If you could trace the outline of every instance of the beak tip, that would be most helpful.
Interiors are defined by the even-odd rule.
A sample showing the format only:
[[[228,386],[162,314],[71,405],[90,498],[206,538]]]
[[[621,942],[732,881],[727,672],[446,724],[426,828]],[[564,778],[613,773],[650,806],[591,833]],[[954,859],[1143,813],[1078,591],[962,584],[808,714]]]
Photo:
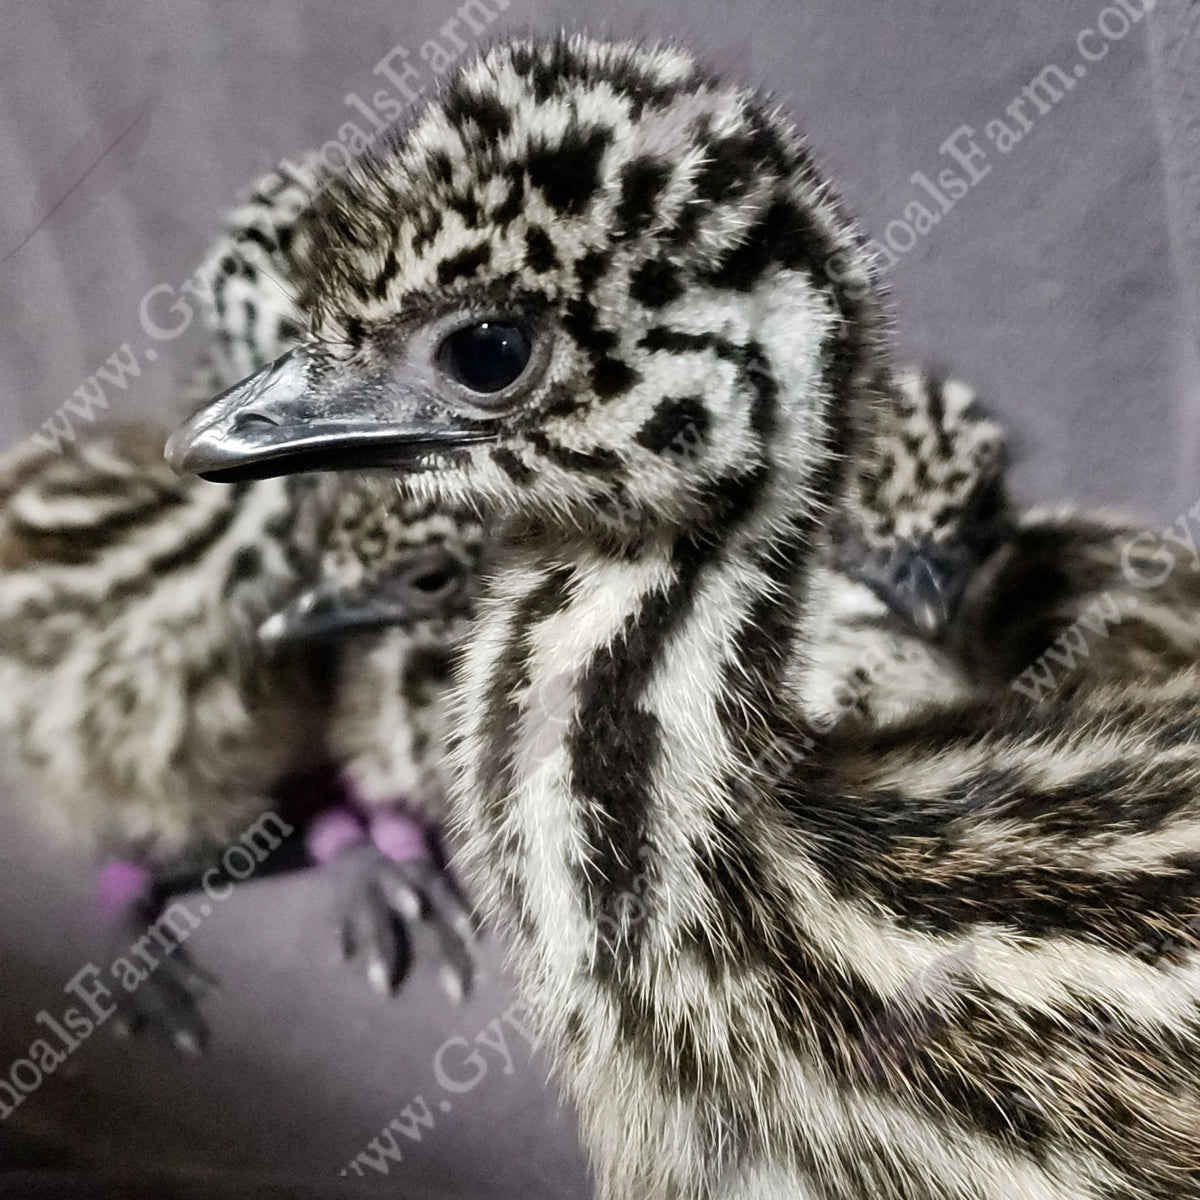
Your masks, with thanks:
[[[164,458],[174,471],[180,475],[187,473],[187,462],[188,440],[186,427],[182,427],[175,430],[166,441],[164,448]]]
[[[264,620],[257,629],[257,639],[264,645],[273,646],[281,642],[284,638],[288,630],[288,621],[285,612],[276,612]]]
[[[168,438],[164,446],[164,457],[170,467],[180,476],[198,474],[214,466],[223,465],[212,452],[211,437],[206,438],[207,428],[198,427],[194,418],[175,430]]]
[[[948,614],[943,604],[926,600],[916,604],[912,611],[912,618],[919,632],[928,639],[936,639],[944,632],[948,624]]]

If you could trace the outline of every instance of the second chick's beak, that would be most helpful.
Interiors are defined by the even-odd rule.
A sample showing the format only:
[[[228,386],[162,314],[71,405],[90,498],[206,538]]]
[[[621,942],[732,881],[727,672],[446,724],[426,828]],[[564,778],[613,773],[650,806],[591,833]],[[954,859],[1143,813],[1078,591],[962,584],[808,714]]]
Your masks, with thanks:
[[[910,622],[921,635],[934,641],[943,635],[955,615],[965,587],[969,567],[965,555],[958,555],[928,544],[914,546],[904,545],[896,549],[890,557],[887,574],[882,583],[882,597],[893,610]]]
[[[400,556],[378,577],[353,584],[327,580],[300,593],[288,606],[265,620],[258,630],[260,640],[269,645],[276,646],[410,625],[430,618],[449,619],[467,612],[473,592],[473,576],[464,561],[447,551],[434,547],[420,547]]]

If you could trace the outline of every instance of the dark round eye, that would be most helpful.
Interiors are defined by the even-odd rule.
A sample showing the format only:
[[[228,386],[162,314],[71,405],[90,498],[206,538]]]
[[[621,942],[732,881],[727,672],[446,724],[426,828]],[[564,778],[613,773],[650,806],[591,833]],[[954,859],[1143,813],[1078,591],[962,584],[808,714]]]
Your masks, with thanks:
[[[448,594],[457,588],[462,581],[463,575],[461,568],[457,564],[447,563],[422,572],[409,580],[409,586],[432,598],[438,598]]]
[[[531,357],[532,345],[528,334],[518,325],[497,321],[485,321],[456,330],[445,338],[439,350],[439,363],[453,380],[470,391],[481,394],[493,394],[504,390],[521,376]]]

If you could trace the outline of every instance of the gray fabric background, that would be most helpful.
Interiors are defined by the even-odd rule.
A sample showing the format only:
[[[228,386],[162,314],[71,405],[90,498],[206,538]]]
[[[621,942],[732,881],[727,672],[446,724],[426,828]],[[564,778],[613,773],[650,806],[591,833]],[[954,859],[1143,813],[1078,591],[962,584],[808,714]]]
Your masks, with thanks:
[[[985,147],[988,172],[890,271],[901,356],[939,365],[973,382],[1015,433],[1017,490],[1027,499],[1105,503],[1165,524],[1200,495],[1200,343],[1200,6],[1193,0],[1122,0],[1153,11],[1086,71],[1058,104],[1004,155],[982,133],[1048,62],[1075,70],[1078,33],[1096,24],[1102,0],[903,0],[743,0],[739,3],[512,0],[489,31],[567,28],[682,39],[724,68],[772,89],[809,133],[821,160],[874,237],[923,194],[910,179],[955,165],[938,147],[965,123]],[[0,4],[0,258],[0,442],[32,433],[124,343],[138,356],[140,375],[106,397],[119,418],[160,411],[194,347],[196,329],[156,341],[138,317],[143,296],[161,284],[150,311],[161,324],[238,188],[285,157],[329,140],[356,113],[343,99],[389,87],[371,68],[398,42],[410,51],[420,85],[433,92],[437,78],[419,50],[455,11],[451,0],[221,3],[216,0],[3,0]],[[397,1003],[384,1005],[332,961],[325,882],[316,875],[249,885],[194,936],[195,952],[224,978],[227,991],[211,1004],[217,1048],[202,1064],[180,1063],[156,1046],[115,1047],[98,1034],[0,1130],[0,1151],[8,1165],[66,1161],[246,1168],[327,1180],[418,1092],[437,1101],[433,1056],[450,1035],[472,1038],[510,1002],[493,941],[486,987],[460,1010],[448,1011],[425,964]],[[379,1185],[439,1196],[583,1197],[588,1193],[569,1115],[557,1108],[541,1065],[513,1037],[519,1065],[505,1076],[498,1053],[484,1049],[489,1074],[452,1107]],[[90,958],[87,868],[48,849],[13,804],[0,804],[0,1075],[36,1034],[35,1013],[62,1008],[62,984]],[[148,102],[144,116],[115,155],[39,228],[37,207],[58,200],[126,109]]]

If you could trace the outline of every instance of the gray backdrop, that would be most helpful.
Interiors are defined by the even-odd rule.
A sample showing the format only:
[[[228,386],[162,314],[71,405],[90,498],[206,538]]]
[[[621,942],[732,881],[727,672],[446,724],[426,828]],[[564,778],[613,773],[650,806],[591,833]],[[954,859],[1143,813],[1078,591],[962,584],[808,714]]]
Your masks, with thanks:
[[[554,0],[484,0],[490,20],[471,10],[483,38],[510,30],[569,28],[684,39],[718,65],[772,89],[806,129],[828,170],[873,237],[890,242],[897,342],[903,357],[933,363],[973,382],[1015,433],[1017,489],[1024,498],[1106,503],[1166,524],[1200,496],[1197,317],[1200,313],[1200,6],[1193,0],[1060,0],[1052,6],[1025,0],[764,0],[588,4]],[[14,441],[52,419],[82,425],[88,396],[120,418],[160,410],[196,342],[184,283],[240,186],[284,157],[372,126],[357,105],[397,103],[401,80],[433,93],[439,64],[479,40],[449,0],[218,3],[213,0],[4,0],[0,8],[0,157],[4,161],[0,245],[0,441]],[[391,1006],[335,966],[325,927],[325,882],[313,876],[249,885],[194,936],[195,951],[223,976],[227,991],[211,1005],[218,1045],[206,1063],[181,1064],[152,1044],[120,1049],[98,1034],[0,1128],[7,1163],[75,1160],[236,1166],[329,1180],[417,1094],[426,1095],[437,1121],[384,1177],[365,1172],[384,1187],[531,1197],[587,1194],[570,1120],[543,1085],[545,1070],[510,1032],[511,1076],[498,1049],[481,1049],[489,1071],[470,1090],[451,1094],[438,1084],[433,1061],[450,1036],[474,1039],[510,1002],[493,944],[487,986],[464,1007],[447,1010],[426,967]],[[8,803],[0,808],[0,1073],[39,1034],[35,1013],[63,1007],[62,984],[90,958],[87,869],[50,852]],[[439,1060],[463,1078],[468,1049],[454,1042]],[[1014,108],[1024,86],[1053,64],[1045,87]],[[106,362],[112,354],[137,366],[123,381]]]

